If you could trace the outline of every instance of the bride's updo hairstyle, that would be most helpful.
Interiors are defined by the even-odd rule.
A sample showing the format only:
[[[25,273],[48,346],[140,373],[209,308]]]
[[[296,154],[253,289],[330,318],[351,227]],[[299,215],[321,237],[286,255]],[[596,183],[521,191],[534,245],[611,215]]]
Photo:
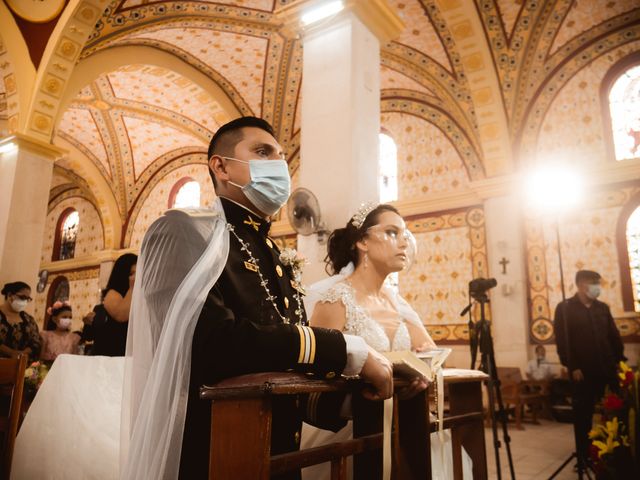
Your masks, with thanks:
[[[360,226],[356,226],[359,222],[355,219],[356,215],[350,219],[345,228],[338,228],[331,233],[328,240],[328,252],[325,258],[326,268],[327,272],[331,275],[336,274],[351,262],[356,266],[360,263],[356,244],[363,239],[368,229],[373,226],[377,225],[379,216],[385,212],[392,212],[400,215],[396,208],[387,204],[380,204],[370,211],[366,216]]]

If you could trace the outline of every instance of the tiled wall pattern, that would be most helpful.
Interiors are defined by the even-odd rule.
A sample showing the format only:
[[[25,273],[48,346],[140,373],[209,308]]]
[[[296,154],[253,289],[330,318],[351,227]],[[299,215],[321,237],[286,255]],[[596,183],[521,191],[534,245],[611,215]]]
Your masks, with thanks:
[[[399,274],[399,284],[400,292],[418,313],[436,342],[459,342],[468,338],[467,319],[459,316],[460,311],[468,304],[468,282],[474,278],[487,275],[486,244],[484,225],[484,213],[481,208],[472,207],[452,212],[431,214],[406,220],[408,227],[416,237],[418,248],[417,260],[408,273]]]
[[[468,176],[462,161],[450,142],[442,132],[434,125],[412,115],[401,113],[384,113],[381,118],[381,125],[389,133],[396,143],[398,150],[398,188],[399,200],[405,200],[414,199],[432,194],[440,194],[464,190],[468,188]]]
[[[193,164],[184,166],[175,170],[164,177],[153,189],[145,200],[135,221],[133,233],[131,239],[130,247],[135,249],[139,248],[145,233],[149,226],[168,209],[169,196],[174,185],[183,178],[189,177],[199,182],[201,189],[201,206],[211,205],[215,197],[213,187],[206,164]]]
[[[71,207],[77,210],[79,214],[79,224],[75,250],[75,258],[81,257],[94,254],[104,248],[104,241],[102,224],[97,211],[93,205],[85,199],[77,197],[72,197],[61,202],[52,210],[48,213],[45,228],[45,232],[43,242],[41,262],[51,262],[55,236],[55,231],[58,220],[63,211]]]
[[[69,282],[69,290],[70,296],[69,301],[73,310],[72,317],[73,321],[72,326],[72,330],[81,330],[83,325],[82,318],[85,314],[91,311],[96,304],[100,302],[99,281],[99,267],[89,269],[62,273],[50,275],[46,289],[41,293],[34,293],[34,306],[35,310],[34,317],[40,329],[42,329],[46,310],[49,305],[46,305],[47,296],[52,283],[57,277],[62,276],[66,277]]]

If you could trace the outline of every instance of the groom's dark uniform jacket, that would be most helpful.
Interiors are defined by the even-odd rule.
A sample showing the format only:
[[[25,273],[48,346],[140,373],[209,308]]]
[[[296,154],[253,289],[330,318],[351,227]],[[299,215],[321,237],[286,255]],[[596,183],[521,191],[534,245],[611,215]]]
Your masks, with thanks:
[[[305,308],[296,301],[297,290],[290,267],[279,260],[280,250],[268,235],[270,223],[231,201],[221,198],[228,223],[233,226],[235,233],[248,245],[262,275],[268,282],[268,288],[279,310],[291,323],[284,323],[268,299],[255,265],[234,235],[229,233],[230,248],[227,263],[221,275],[209,293],[198,321],[193,338],[189,395],[182,449],[180,471],[180,479],[206,479],[208,475],[211,410],[210,402],[199,400],[200,386],[243,374],[273,371],[287,371],[310,372],[325,378],[339,377],[346,363],[346,347],[343,335],[338,331],[306,326]],[[278,397],[273,402],[272,455],[299,449],[301,422],[304,416],[306,398]],[[336,429],[343,425],[336,415],[330,416],[314,411],[313,415],[318,425]],[[338,412],[341,397],[323,396],[324,404],[317,407],[327,412]],[[298,472],[282,478],[299,478]],[[296,312],[299,307],[302,311],[302,322]]]

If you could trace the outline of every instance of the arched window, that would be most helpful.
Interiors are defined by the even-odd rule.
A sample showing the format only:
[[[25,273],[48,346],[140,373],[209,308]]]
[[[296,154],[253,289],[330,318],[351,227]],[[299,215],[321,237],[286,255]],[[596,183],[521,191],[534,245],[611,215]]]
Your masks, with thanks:
[[[640,206],[637,206],[627,221],[626,230],[627,250],[629,262],[629,267],[634,304],[634,308],[636,312],[640,312]]]
[[[200,186],[198,182],[189,177],[185,177],[177,182],[172,189],[169,196],[169,208],[177,208],[200,207]]]
[[[610,112],[613,145],[616,161],[640,157],[640,64],[636,63],[623,71],[613,82],[609,91],[608,99]]]
[[[380,159],[379,170],[380,202],[385,203],[397,200],[398,196],[397,167],[397,149],[395,141],[387,134],[383,132],[379,134],[379,145]]]
[[[74,258],[79,222],[79,214],[74,208],[67,208],[60,216],[57,224],[52,259],[54,261]]]

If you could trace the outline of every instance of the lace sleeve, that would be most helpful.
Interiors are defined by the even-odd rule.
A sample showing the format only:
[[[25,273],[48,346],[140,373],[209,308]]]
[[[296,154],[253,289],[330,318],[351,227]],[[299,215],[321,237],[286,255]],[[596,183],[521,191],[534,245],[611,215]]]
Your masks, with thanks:
[[[335,303],[339,301],[345,306],[346,314],[345,325],[343,331],[346,333],[362,336],[365,318],[364,312],[359,308],[355,300],[353,288],[348,284],[344,282],[340,282],[323,294],[320,300],[323,303]]]

